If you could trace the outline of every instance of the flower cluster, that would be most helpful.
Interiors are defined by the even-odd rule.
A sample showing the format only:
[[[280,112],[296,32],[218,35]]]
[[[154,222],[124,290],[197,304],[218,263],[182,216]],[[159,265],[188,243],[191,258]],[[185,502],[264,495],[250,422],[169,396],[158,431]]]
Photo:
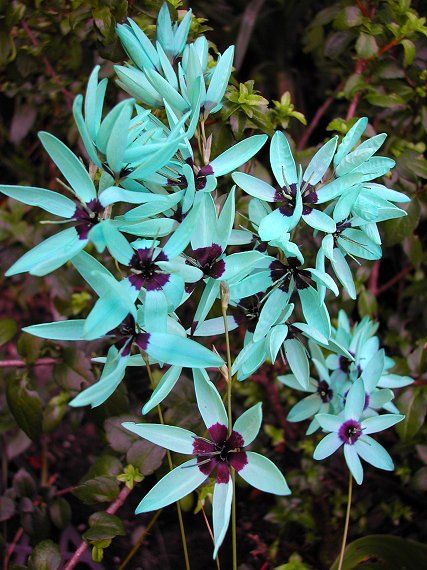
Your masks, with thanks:
[[[373,260],[382,257],[378,222],[406,215],[395,203],[408,201],[406,196],[374,181],[393,168],[393,160],[376,155],[387,135],[379,134],[361,141],[368,119],[359,119],[340,142],[336,136],[321,146],[304,169],[295,161],[289,141],[283,132],[275,132],[269,146],[272,179],[267,181],[251,175],[251,160],[267,142],[267,135],[252,135],[212,158],[212,135],[206,136],[207,118],[220,111],[232,68],[233,47],[213,60],[205,36],[187,43],[192,16],[189,10],[179,24],[172,23],[166,3],[160,11],[154,44],[133,21],[118,26],[117,32],[131,63],[115,67],[118,83],[129,95],[106,114],[103,110],[107,79],[98,80],[99,66],[92,71],[84,97],[76,96],[73,109],[75,121],[90,162],[88,166],[52,134],[40,133],[40,141],[64,178],[61,192],[26,186],[0,185],[1,193],[63,219],[68,227],[46,239],[17,260],[7,272],[10,276],[25,272],[41,277],[70,262],[98,297],[87,318],[32,325],[23,330],[39,337],[63,341],[77,341],[107,338],[111,344],[106,356],[94,359],[105,364],[98,382],[76,395],[71,406],[100,405],[111,395],[125,376],[126,367],[157,364],[166,371],[143,408],[144,415],[165,399],[179,380],[183,368],[192,368],[197,404],[209,434],[206,438],[175,426],[125,423],[125,428],[156,444],[193,458],[169,472],[143,499],[136,512],[158,509],[180,499],[213,475],[216,481],[213,499],[214,557],[228,528],[233,489],[229,472],[236,472],[252,486],[281,496],[290,492],[281,472],[266,458],[248,449],[262,425],[260,403],[248,410],[233,424],[206,370],[225,366],[222,357],[194,339],[220,335],[241,328],[245,342],[228,373],[243,382],[266,361],[275,362],[279,354],[292,373],[278,378],[283,384],[311,393],[290,411],[290,422],[312,418],[309,434],[320,428],[330,432],[316,449],[315,459],[322,459],[342,445],[349,468],[360,484],[362,473],[358,456],[380,468],[392,469],[392,462],[385,450],[367,434],[389,427],[403,418],[392,403],[393,389],[411,382],[388,372],[394,363],[380,350],[374,324],[366,319],[352,329],[344,312],[339,315],[337,329],[332,327],[327,305],[328,294],[341,294],[333,274],[351,299],[357,296],[349,259]],[[225,317],[208,317],[225,289],[230,313]],[[236,192],[250,196],[246,220],[236,212]],[[305,260],[316,247],[312,268]],[[309,376],[312,363],[319,379]],[[380,416],[381,408],[391,413]]]

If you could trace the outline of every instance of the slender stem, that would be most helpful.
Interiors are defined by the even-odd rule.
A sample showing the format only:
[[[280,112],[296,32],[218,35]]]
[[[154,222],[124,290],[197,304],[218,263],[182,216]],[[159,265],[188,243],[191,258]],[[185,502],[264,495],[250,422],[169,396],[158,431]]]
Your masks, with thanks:
[[[140,536],[126,557],[120,565],[118,570],[124,570],[130,561],[134,556],[141,546],[147,535],[161,514],[163,509],[158,509],[156,512],[142,532]]]
[[[107,508],[106,512],[109,514],[115,514],[124,503],[127,498],[132,490],[128,486],[123,486],[116,500]],[[83,540],[80,545],[66,565],[65,565],[63,570],[71,570],[75,568],[85,553],[89,546],[87,542]]]
[[[16,547],[22,536],[24,531],[22,527],[20,527],[16,533],[11,544],[9,546],[5,554],[5,556],[3,564],[3,570],[8,570],[9,566],[9,562],[11,558]]]
[[[214,536],[210,525],[206,514],[203,506],[202,505],[201,511],[207,528],[212,541],[214,544]],[[219,556],[217,555],[215,559],[217,570],[220,570],[220,565]]]
[[[6,360],[0,361],[0,368],[9,368],[7,367],[16,368],[23,368],[30,365],[24,361],[11,359],[12,360]],[[59,362],[59,360],[54,358],[42,358],[31,364],[31,366],[42,366],[53,365]]]
[[[349,471],[348,497],[345,523],[339,560],[338,566],[338,570],[342,570],[346,545],[347,537],[349,526],[350,514],[351,510],[352,490],[353,479],[351,474]]]
[[[46,435],[43,435],[41,441],[41,486],[43,487],[47,486],[48,482],[48,443]]]
[[[229,293],[225,284],[221,282],[221,306],[224,323],[225,336],[226,340],[227,362],[227,402],[228,424],[228,433],[231,434],[232,430],[232,372],[231,355],[229,334],[227,313]],[[235,471],[233,467],[230,467],[233,488],[232,499],[232,546],[233,570],[237,570],[237,548],[236,515],[236,498],[235,475]]]
[[[185,564],[186,570],[190,570],[190,564],[188,552],[186,534],[182,514],[182,512],[179,501],[176,501],[176,504],[182,544],[184,554]],[[147,373],[148,374],[152,390],[154,391],[155,387],[156,387],[148,357],[146,354],[142,354],[144,360],[146,365]],[[170,472],[174,467],[169,449],[166,450],[167,458]],[[162,411],[160,405],[157,405],[157,410],[159,418],[160,423],[164,426],[164,420]]]

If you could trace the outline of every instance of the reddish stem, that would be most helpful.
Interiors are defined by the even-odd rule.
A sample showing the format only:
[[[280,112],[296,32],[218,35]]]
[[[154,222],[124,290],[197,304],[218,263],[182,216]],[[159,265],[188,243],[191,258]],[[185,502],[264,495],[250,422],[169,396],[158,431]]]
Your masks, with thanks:
[[[9,368],[7,367],[16,368],[22,368],[28,366],[44,366],[57,364],[58,360],[53,358],[40,358],[40,359],[30,364],[20,360],[12,360],[14,359],[8,360],[0,361],[0,368]]]
[[[358,7],[364,16],[369,18],[370,16],[370,14],[367,6],[364,5],[361,0],[356,0],[356,3]]]
[[[374,296],[377,296],[378,292],[378,281],[379,277],[380,261],[376,261],[373,265],[371,273],[369,280],[369,289]]]
[[[397,274],[394,277],[384,284],[382,286],[378,287],[376,292],[378,296],[379,295],[383,293],[393,286],[394,284],[398,283],[401,279],[403,277],[411,270],[411,265],[410,267],[409,265],[405,267]]]
[[[110,505],[106,511],[109,514],[115,514],[124,503],[128,496],[132,490],[125,485],[121,490],[116,500]],[[72,557],[65,566],[63,570],[70,570],[74,569],[88,548],[89,544],[85,541],[82,542]]]
[[[334,100],[334,96],[329,96],[325,101],[318,109],[315,114],[310,124],[307,129],[306,129],[297,146],[298,150],[303,150],[311,136],[312,132],[314,131],[318,124],[321,119]]]
[[[22,527],[20,527],[16,533],[14,537],[12,542],[7,550],[4,560],[3,564],[3,568],[4,570],[8,570],[9,566],[9,561],[12,556],[16,546],[20,540],[24,532]]]

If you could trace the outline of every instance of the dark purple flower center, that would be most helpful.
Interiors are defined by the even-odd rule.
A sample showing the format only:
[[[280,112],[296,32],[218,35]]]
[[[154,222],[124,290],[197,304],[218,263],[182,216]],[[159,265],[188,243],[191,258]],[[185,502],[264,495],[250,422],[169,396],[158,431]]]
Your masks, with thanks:
[[[215,423],[208,430],[212,440],[196,437],[193,444],[193,454],[197,459],[197,466],[202,473],[209,475],[216,469],[216,479],[217,483],[228,483],[230,476],[230,465],[238,472],[247,464],[247,458],[246,453],[241,449],[244,445],[244,441],[241,435],[233,430],[229,436],[227,426],[219,423]]]
[[[137,249],[132,257],[129,264],[132,273],[129,278],[129,280],[135,288],[139,289],[144,288],[148,291],[156,290],[160,290],[168,283],[170,276],[161,269],[157,264],[160,261],[168,261],[168,258],[161,250],[159,254],[155,249],[149,248]]]
[[[299,261],[293,257],[289,257],[286,264],[278,260],[274,260],[270,265],[271,278],[275,282],[279,281],[280,282],[279,286],[283,291],[288,292],[291,279],[293,276],[297,289],[304,289],[313,283],[310,273],[302,268]]]
[[[223,251],[219,245],[215,243],[208,247],[196,248],[193,252],[194,264],[202,270],[204,275],[217,279],[221,277],[225,270],[225,263],[221,256],[223,255]]]
[[[145,351],[148,345],[150,335],[147,333],[143,333],[138,330],[133,316],[130,313],[122,322],[119,326],[112,330],[108,334],[115,337],[115,345],[118,350],[122,350],[122,356],[127,356],[131,351],[133,343],[137,345],[139,349]]]
[[[362,428],[360,424],[355,420],[350,419],[344,422],[340,427],[338,431],[338,435],[342,441],[346,444],[353,445],[359,438],[362,434]]]
[[[333,391],[330,387],[326,381],[320,381],[317,388],[317,392],[321,399],[323,403],[328,403],[332,400],[333,396]]]
[[[88,235],[90,230],[101,221],[105,209],[101,204],[98,199],[94,199],[84,204],[78,203],[72,219],[76,221],[76,230],[80,239],[88,239]]]
[[[289,217],[293,215],[296,207],[296,199],[298,190],[297,186],[294,182],[293,184],[281,188],[275,192],[274,200],[278,206],[280,211],[284,216]],[[313,204],[318,201],[318,197],[314,187],[307,183],[302,191],[303,213],[305,215],[311,213]]]
[[[239,326],[244,326],[246,330],[252,333],[254,332],[259,319],[259,315],[261,311],[260,296],[254,294],[253,296],[242,299],[238,302],[233,312],[235,319]]]
[[[200,168],[196,165],[191,158],[187,158],[185,162],[191,166],[193,170],[195,186],[196,190],[202,190],[206,187],[207,176],[214,174],[212,167],[208,164]],[[168,179],[167,184],[170,186],[177,186],[182,189],[184,189],[188,187],[187,181],[184,175],[180,175],[177,179]]]

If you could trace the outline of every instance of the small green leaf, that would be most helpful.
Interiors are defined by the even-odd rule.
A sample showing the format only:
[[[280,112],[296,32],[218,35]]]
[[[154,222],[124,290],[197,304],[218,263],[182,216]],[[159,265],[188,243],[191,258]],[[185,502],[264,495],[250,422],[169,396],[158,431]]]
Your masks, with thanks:
[[[35,547],[29,559],[28,570],[57,570],[61,564],[61,554],[58,545],[51,540],[44,540]]]
[[[49,514],[52,521],[55,526],[60,529],[65,529],[69,525],[71,518],[71,508],[67,500],[61,497],[59,497],[52,502],[49,506]]]
[[[38,359],[40,352],[42,344],[42,339],[26,333],[22,333],[18,339],[17,348],[19,354],[22,358],[27,364],[32,364]]]
[[[356,45],[356,51],[359,56],[363,59],[368,59],[374,56],[378,51],[378,46],[376,41],[373,36],[363,32],[361,32],[357,40]]]
[[[344,559],[343,570],[352,570],[358,568],[363,567],[365,562],[371,559],[375,559],[375,567],[371,563],[368,568],[387,568],[387,570],[401,570],[402,568],[415,569],[424,567],[427,556],[427,546],[421,543],[389,535],[371,535],[357,540],[347,546]],[[338,566],[338,560],[336,560],[330,570],[337,570]]]
[[[425,388],[409,388],[398,398],[397,405],[400,411],[405,415],[405,419],[396,426],[396,430],[400,438],[404,441],[411,440],[417,433],[424,424],[427,408],[427,401]]]
[[[410,40],[408,39],[404,39],[400,42],[404,49],[404,66],[407,67],[413,64],[416,52],[416,47],[414,43]]]
[[[89,519],[89,524],[90,528],[83,534],[83,538],[90,543],[109,540],[117,536],[122,536],[126,534],[121,519],[116,516],[103,511],[99,511],[91,515]]]
[[[105,476],[99,476],[84,482],[74,489],[73,494],[79,498],[83,502],[87,504],[93,504],[99,502],[110,502],[117,498],[119,492],[119,488],[118,484],[114,478]]]
[[[43,415],[41,401],[38,393],[30,388],[26,376],[21,376],[9,380],[6,393],[8,406],[18,425],[33,441],[38,439],[42,432],[42,423]]]
[[[6,343],[14,337],[17,331],[17,325],[14,319],[10,318],[6,318],[4,319],[0,319],[0,346]]]

